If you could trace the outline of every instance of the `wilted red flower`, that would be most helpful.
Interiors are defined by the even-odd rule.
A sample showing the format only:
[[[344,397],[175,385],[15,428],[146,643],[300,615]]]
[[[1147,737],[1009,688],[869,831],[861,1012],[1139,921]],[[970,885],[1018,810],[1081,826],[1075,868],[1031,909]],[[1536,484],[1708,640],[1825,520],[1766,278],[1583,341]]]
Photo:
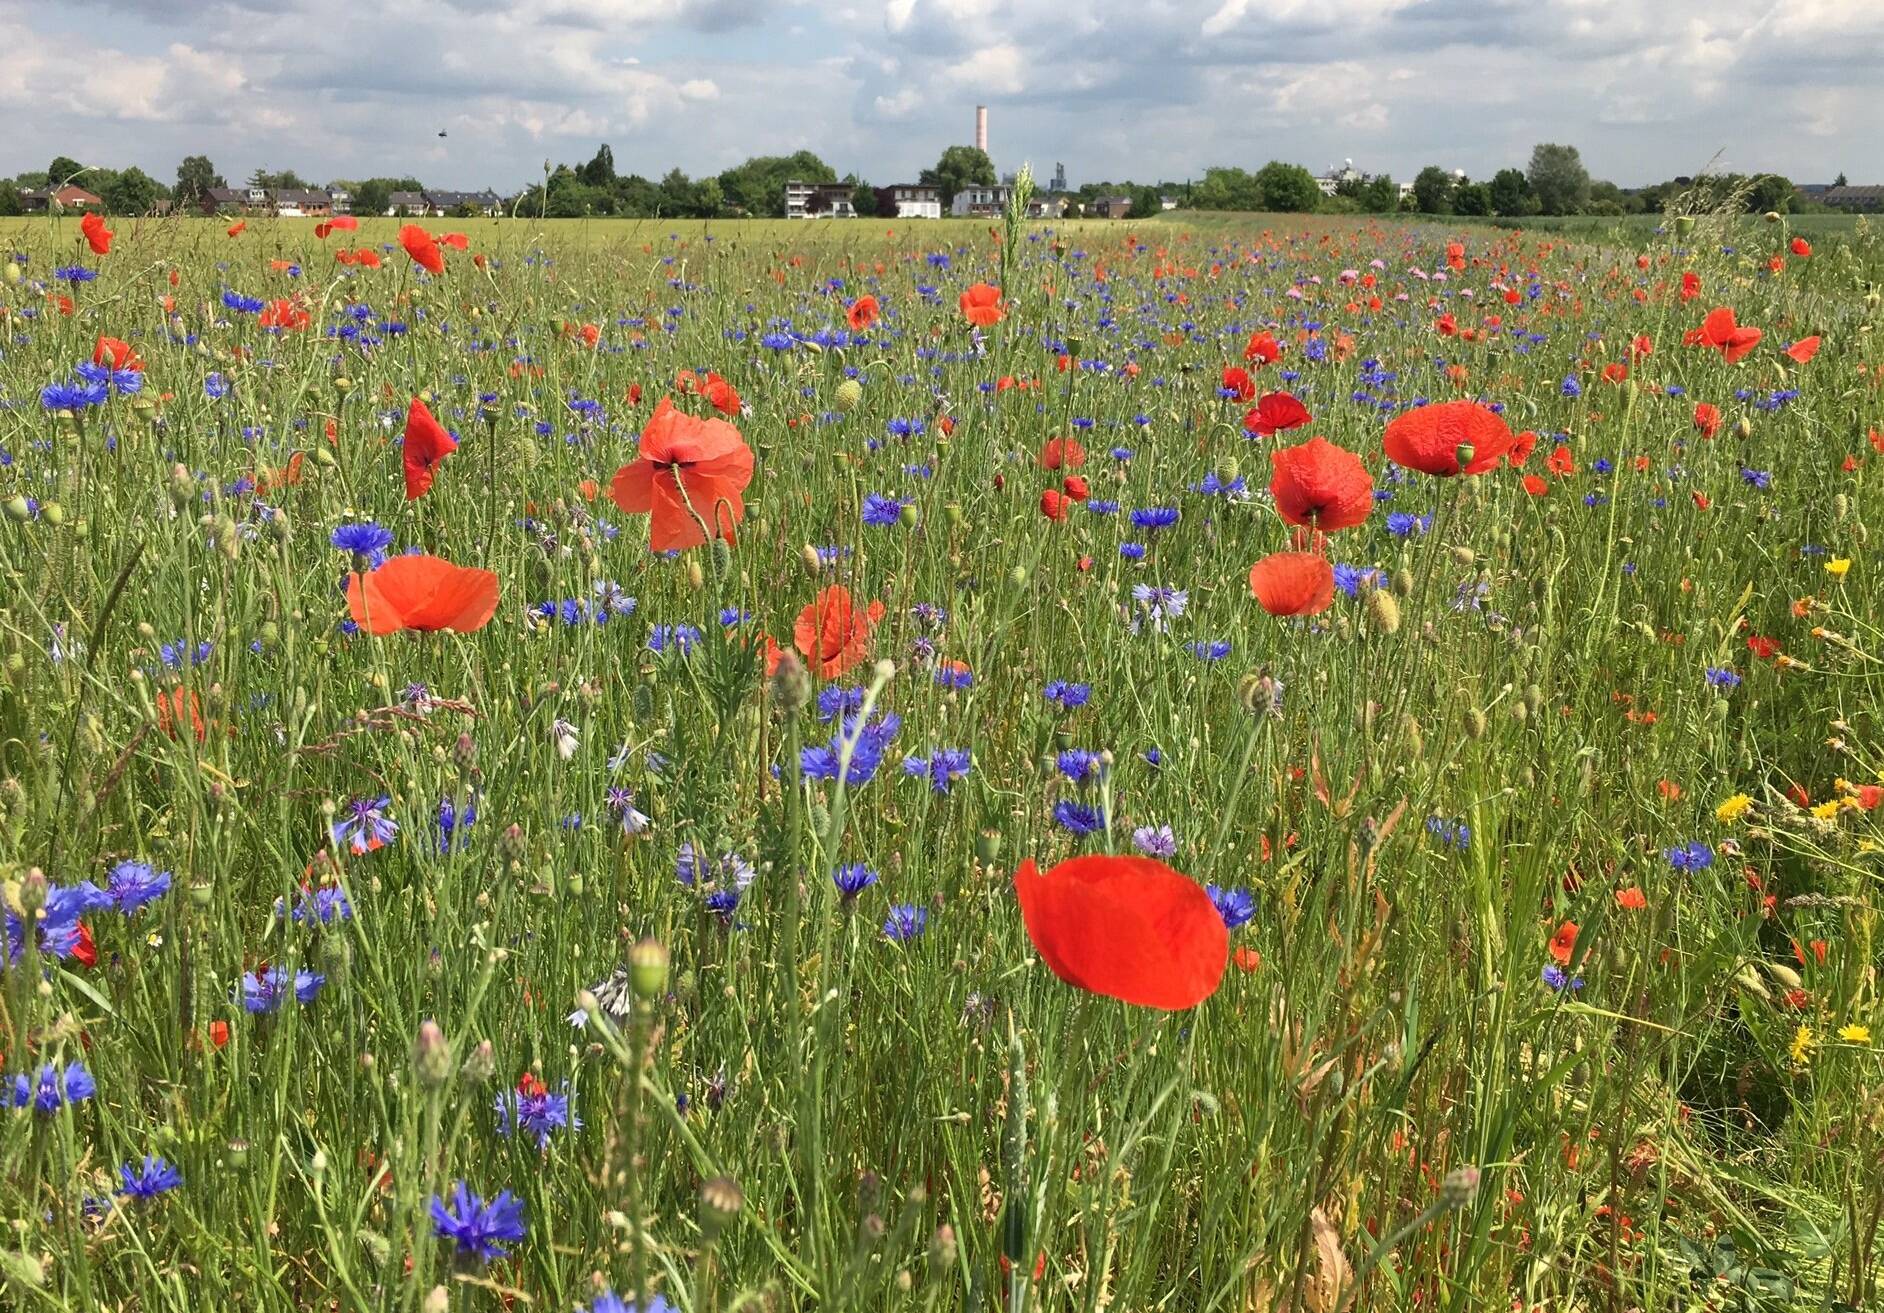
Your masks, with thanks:
[[[403,441],[403,453],[406,500],[414,500],[424,495],[431,487],[437,465],[458,446],[456,439],[437,422],[423,401],[416,397],[410,402]]]
[[[1719,409],[1711,403],[1701,402],[1695,406],[1693,417],[1693,426],[1706,438],[1713,438],[1718,431],[1722,421]]]
[[[1237,401],[1248,402],[1255,397],[1256,391],[1254,382],[1248,371],[1239,366],[1227,366],[1222,371],[1221,382],[1223,389],[1232,393]]]
[[[650,515],[650,548],[661,551],[698,546],[707,541],[706,524],[714,536],[734,541],[734,528],[744,517],[743,492],[752,479],[754,456],[735,426],[723,420],[696,418],[676,409],[664,395],[643,430],[637,460],[620,468],[611,483],[610,496],[626,513]]]
[[[1816,355],[1822,338],[1815,334],[1798,340],[1784,349],[1783,354],[1801,364],[1807,363]]]
[[[991,327],[1001,322],[1004,316],[999,289],[985,283],[977,283],[964,290],[959,299],[960,310],[970,324],[980,327]]]
[[[1357,526],[1367,520],[1373,504],[1373,482],[1360,457],[1317,436],[1300,445],[1271,452],[1274,473],[1270,487],[1280,514],[1286,522],[1326,532]]]
[[[371,572],[350,574],[347,586],[348,607],[353,620],[370,634],[385,635],[403,630],[473,632],[483,627],[493,617],[499,597],[499,580],[493,572],[459,565],[423,553],[392,556]]]
[[[1311,414],[1299,399],[1288,393],[1279,392],[1264,394],[1244,417],[1244,426],[1247,431],[1263,436],[1272,436],[1278,432],[1305,426],[1311,422]]]
[[[879,315],[879,304],[875,296],[865,295],[852,302],[847,311],[847,320],[852,331],[865,331],[875,323]]]
[[[93,254],[104,255],[110,252],[112,239],[116,234],[107,228],[104,219],[97,213],[88,211],[82,217],[80,223],[81,231]]]
[[[1250,589],[1262,608],[1271,616],[1313,616],[1325,610],[1332,604],[1335,584],[1332,566],[1319,553],[1287,551],[1273,553],[1257,562],[1250,571]]]
[[[412,260],[434,276],[442,275],[445,271],[445,261],[437,243],[423,227],[413,224],[405,224],[399,231],[398,238],[403,248]]]
[[[1513,447],[1515,439],[1502,417],[1476,401],[1460,400],[1425,405],[1402,413],[1388,424],[1384,437],[1385,453],[1400,466],[1441,477],[1482,474],[1493,468]]]
[[[114,370],[143,371],[145,364],[128,342],[114,337],[101,335],[96,339],[92,360],[93,365],[107,366]]]
[[[1051,972],[1070,985],[1134,1005],[1172,1011],[1195,1007],[1217,990],[1228,959],[1228,931],[1206,891],[1192,880],[1153,858],[1093,855],[1066,860],[1042,874],[1029,858],[1015,876],[1015,889],[1027,934]]]
[[[1274,335],[1266,331],[1252,334],[1244,350],[1244,359],[1264,365],[1275,362],[1282,355],[1282,347]]]
[[[1070,438],[1052,438],[1044,444],[1039,457],[1040,467],[1047,470],[1075,469],[1083,466],[1087,458],[1087,451],[1077,440]]]
[[[239,237],[247,228],[246,220],[241,220],[229,226],[226,230],[226,235],[231,238]]]
[[[1727,364],[1735,363],[1751,352],[1764,336],[1761,329],[1739,325],[1734,311],[1728,307],[1719,307],[1709,313],[1698,331],[1697,343],[1721,351]]]
[[[885,613],[884,603],[874,600],[860,612],[854,605],[849,590],[841,585],[831,585],[822,590],[814,601],[801,611],[794,625],[794,646],[805,657],[814,673],[825,679],[838,678],[869,656],[872,632]]]

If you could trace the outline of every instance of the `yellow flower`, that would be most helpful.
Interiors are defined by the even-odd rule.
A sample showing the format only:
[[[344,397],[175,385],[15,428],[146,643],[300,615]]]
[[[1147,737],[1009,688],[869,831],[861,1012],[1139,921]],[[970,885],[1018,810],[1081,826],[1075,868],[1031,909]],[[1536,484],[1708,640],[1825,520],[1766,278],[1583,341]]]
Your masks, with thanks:
[[[1828,573],[1840,578],[1844,577],[1852,564],[1850,558],[1836,558],[1827,562],[1824,568]]]
[[[1790,1046],[1791,1060],[1795,1066],[1804,1066],[1809,1059],[1811,1050],[1817,1045],[1810,1026],[1800,1024]]]
[[[1848,1043],[1859,1045],[1868,1045],[1871,1040],[1871,1033],[1868,1027],[1857,1023],[1851,1023],[1841,1028],[1838,1032],[1839,1039]]]
[[[1747,793],[1737,793],[1717,806],[1715,814],[1718,822],[1727,823],[1743,818],[1751,809],[1753,801]]]
[[[1817,819],[1824,820],[1834,819],[1840,811],[1841,803],[1835,799],[1813,806],[1810,810],[1812,816]]]

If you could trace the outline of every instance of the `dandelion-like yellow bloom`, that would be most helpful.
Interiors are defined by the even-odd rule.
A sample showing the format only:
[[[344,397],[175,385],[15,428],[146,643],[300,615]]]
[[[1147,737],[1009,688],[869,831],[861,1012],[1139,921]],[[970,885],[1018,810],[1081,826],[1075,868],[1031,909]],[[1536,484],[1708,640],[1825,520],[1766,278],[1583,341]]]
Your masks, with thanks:
[[[1737,793],[1718,805],[1715,811],[1717,822],[1729,823],[1743,818],[1752,808],[1752,799],[1747,793]]]
[[[1839,578],[1845,577],[1850,568],[1852,563],[1850,558],[1836,558],[1827,562],[1824,567],[1827,573]]]
[[[1848,1043],[1860,1045],[1868,1045],[1871,1041],[1871,1032],[1867,1026],[1855,1023],[1844,1025],[1838,1032],[1838,1038]]]
[[[1804,1066],[1808,1062],[1812,1050],[1817,1044],[1811,1028],[1807,1025],[1802,1024],[1798,1027],[1790,1047],[1791,1062],[1796,1066]]]
[[[1832,800],[1815,805],[1810,809],[1810,813],[1814,818],[1822,820],[1830,820],[1836,818],[1841,808],[1841,803],[1837,800]]]

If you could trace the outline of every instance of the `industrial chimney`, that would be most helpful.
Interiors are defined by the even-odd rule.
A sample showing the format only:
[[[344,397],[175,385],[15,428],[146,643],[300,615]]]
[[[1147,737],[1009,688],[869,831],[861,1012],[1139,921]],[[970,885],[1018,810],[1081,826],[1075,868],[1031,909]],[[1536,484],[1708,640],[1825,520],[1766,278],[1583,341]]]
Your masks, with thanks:
[[[988,147],[987,118],[987,110],[986,105],[976,106],[975,127],[975,146],[985,154]]]

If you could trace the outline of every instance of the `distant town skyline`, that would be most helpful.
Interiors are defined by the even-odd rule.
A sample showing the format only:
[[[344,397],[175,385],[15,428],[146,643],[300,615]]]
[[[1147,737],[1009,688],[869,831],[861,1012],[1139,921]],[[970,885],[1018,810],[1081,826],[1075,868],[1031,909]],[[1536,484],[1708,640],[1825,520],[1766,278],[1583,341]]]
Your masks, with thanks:
[[[1028,161],[1043,179],[1062,161],[1073,185],[1096,180],[1181,181],[1216,163],[1253,168],[1274,157],[1322,171],[1345,160],[1406,182],[1426,163],[1480,177],[1524,163],[1538,140],[1577,145],[1592,174],[1629,188],[1703,169],[1781,173],[1796,182],[1884,181],[1884,102],[1865,83],[1884,62],[1884,6],[1830,0],[1286,0],[1090,0],[1076,9],[1036,0],[892,0],[879,4],[728,0],[389,0],[370,11],[304,0],[0,0],[0,106],[13,112],[2,172],[44,169],[54,154],[112,168],[137,165],[167,184],[185,155],[206,154],[232,184],[256,169],[293,169],[308,180],[415,175],[430,185],[512,192],[540,178],[544,161],[580,163],[606,140],[621,172],[714,174],[750,156],[808,150],[879,185],[910,181],[949,144],[974,142],[976,105],[987,105],[989,152],[1002,173]]]

